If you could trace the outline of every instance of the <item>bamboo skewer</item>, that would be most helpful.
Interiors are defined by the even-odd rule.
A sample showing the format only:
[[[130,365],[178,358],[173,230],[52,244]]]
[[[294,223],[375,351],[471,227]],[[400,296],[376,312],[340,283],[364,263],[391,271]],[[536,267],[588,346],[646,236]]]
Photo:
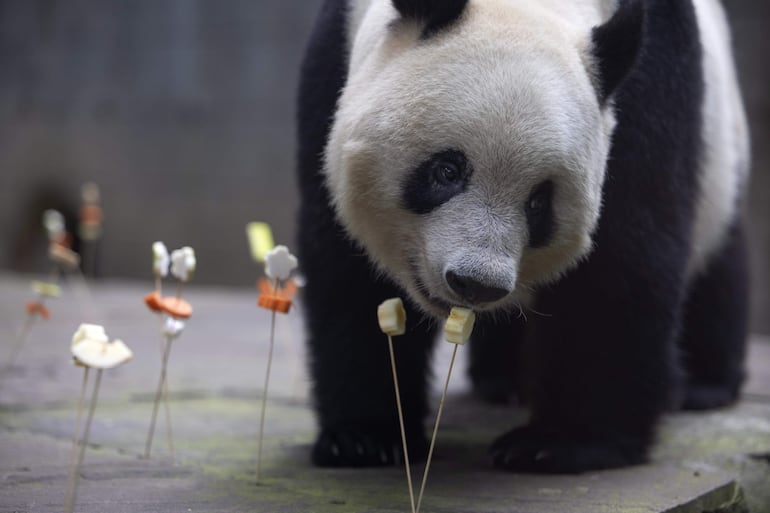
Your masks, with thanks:
[[[273,281],[272,292],[267,292],[260,294],[257,304],[261,307],[271,310],[271,318],[268,353],[262,401],[261,405],[256,467],[256,483],[259,484],[261,476],[262,457],[264,436],[264,430],[270,378],[275,342],[275,332],[276,316],[278,312],[287,314],[292,304],[290,299],[279,294],[281,281],[288,280],[292,271],[297,267],[297,259],[289,251],[287,247],[279,245],[266,252],[264,256],[266,276]]]
[[[416,513],[419,513],[422,500],[429,472],[441,417],[451,375],[455,359],[459,346],[455,345],[453,351],[446,379],[435,422],[430,445],[422,480],[416,508]]]
[[[80,449],[78,458],[69,481],[71,483],[68,488],[69,492],[69,500],[65,500],[65,513],[72,513],[74,510],[74,505],[76,501],[79,481],[80,468],[84,459],[86,449],[88,442],[88,438],[97,400],[103,369],[99,369],[97,373],[85,427],[84,434],[80,443]]]
[[[133,356],[131,350],[120,340],[109,341],[103,327],[99,325],[81,324],[72,339],[71,351],[76,364],[85,368],[76,418],[76,428],[71,452],[64,506],[65,513],[72,513],[75,506],[80,473],[84,458],[98,397],[103,371],[127,363]],[[82,438],[78,439],[86,392],[89,378],[90,368],[98,369],[90,401],[88,414]]]

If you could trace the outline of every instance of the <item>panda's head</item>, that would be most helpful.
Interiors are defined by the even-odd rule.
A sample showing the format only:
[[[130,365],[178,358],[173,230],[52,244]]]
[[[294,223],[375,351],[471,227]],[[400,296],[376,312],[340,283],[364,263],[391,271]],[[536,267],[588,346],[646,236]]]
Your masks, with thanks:
[[[634,61],[640,37],[642,10],[632,0],[613,13],[614,0],[596,0],[592,2],[511,0],[372,0],[366,9],[353,9],[349,71],[326,149],[325,176],[339,220],[381,270],[402,286],[425,311],[443,317],[451,305],[464,305],[481,311],[509,307],[534,287],[558,277],[588,253],[599,215],[606,162],[615,121],[611,94]]]

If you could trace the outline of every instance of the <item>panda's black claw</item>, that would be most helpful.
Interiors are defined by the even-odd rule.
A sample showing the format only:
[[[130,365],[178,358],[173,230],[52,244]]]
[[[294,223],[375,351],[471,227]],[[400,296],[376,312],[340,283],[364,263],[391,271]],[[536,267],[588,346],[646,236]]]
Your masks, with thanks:
[[[405,461],[399,432],[392,433],[381,430],[341,429],[324,428],[321,432],[313,447],[311,458],[315,465],[323,467],[367,467],[400,465]],[[409,436],[409,444],[408,449],[411,461],[418,461],[423,460],[427,445],[424,435]]]
[[[643,442],[626,439],[621,443],[605,440],[576,440],[555,432],[543,432],[529,426],[523,426],[515,429],[499,437],[490,448],[490,454],[494,465],[499,468],[516,472],[551,473],[574,473],[619,467],[643,463],[645,459],[645,446]]]

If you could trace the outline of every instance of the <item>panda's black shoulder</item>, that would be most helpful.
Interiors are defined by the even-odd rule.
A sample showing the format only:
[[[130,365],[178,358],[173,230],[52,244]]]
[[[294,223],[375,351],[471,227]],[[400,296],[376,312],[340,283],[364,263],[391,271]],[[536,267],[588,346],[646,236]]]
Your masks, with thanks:
[[[617,122],[612,144],[605,185],[605,205],[614,212],[625,210],[630,198],[645,195],[646,203],[670,210],[670,219],[687,224],[691,219],[698,191],[699,158],[702,153],[702,113],[705,87],[702,65],[702,49],[695,8],[691,0],[622,0],[623,4],[630,2],[642,2],[644,14],[641,44],[634,65],[613,96]],[[671,198],[672,190],[679,199],[662,205],[656,202],[656,196]],[[686,231],[684,225],[670,229]],[[653,232],[661,227],[649,226],[649,231]]]
[[[332,122],[337,100],[346,80],[348,47],[347,32],[349,0],[324,0],[321,6],[308,42],[301,68],[298,95],[298,113],[297,126],[300,145],[299,152],[299,167],[301,173],[316,173],[318,169],[318,159],[321,154]]]

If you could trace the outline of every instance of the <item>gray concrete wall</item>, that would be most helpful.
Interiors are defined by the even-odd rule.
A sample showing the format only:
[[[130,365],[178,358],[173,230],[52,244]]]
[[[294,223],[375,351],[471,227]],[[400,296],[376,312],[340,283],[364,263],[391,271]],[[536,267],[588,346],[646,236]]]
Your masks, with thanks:
[[[45,268],[44,241],[38,220],[43,209],[54,206],[74,216],[79,203],[79,184],[91,179],[101,184],[106,216],[105,235],[100,248],[100,273],[107,276],[150,277],[149,243],[164,239],[171,248],[188,243],[197,249],[200,264],[197,282],[249,285],[259,272],[249,259],[244,233],[245,222],[258,219],[272,222],[279,241],[292,243],[297,199],[294,184],[294,101],[299,59],[320,1],[246,0],[209,1],[203,0],[0,0],[0,268],[40,272]],[[750,198],[753,246],[755,329],[770,333],[770,205],[770,119],[767,58],[770,41],[766,27],[770,21],[768,2],[737,0],[728,3],[735,30],[736,52],[752,124],[755,165]]]
[[[301,55],[318,2],[228,0],[223,2],[199,0],[94,0],[40,1],[19,0],[0,2],[0,219],[0,267],[24,270],[40,270],[43,239],[39,230],[39,211],[52,204],[72,213],[78,207],[80,183],[92,179],[102,186],[106,221],[100,261],[103,275],[148,277],[150,242],[160,238],[171,247],[189,243],[197,249],[200,262],[198,281],[249,284],[258,271],[250,263],[244,232],[246,222],[257,219],[270,220],[280,241],[292,241],[296,199],[294,181],[294,98]]]

